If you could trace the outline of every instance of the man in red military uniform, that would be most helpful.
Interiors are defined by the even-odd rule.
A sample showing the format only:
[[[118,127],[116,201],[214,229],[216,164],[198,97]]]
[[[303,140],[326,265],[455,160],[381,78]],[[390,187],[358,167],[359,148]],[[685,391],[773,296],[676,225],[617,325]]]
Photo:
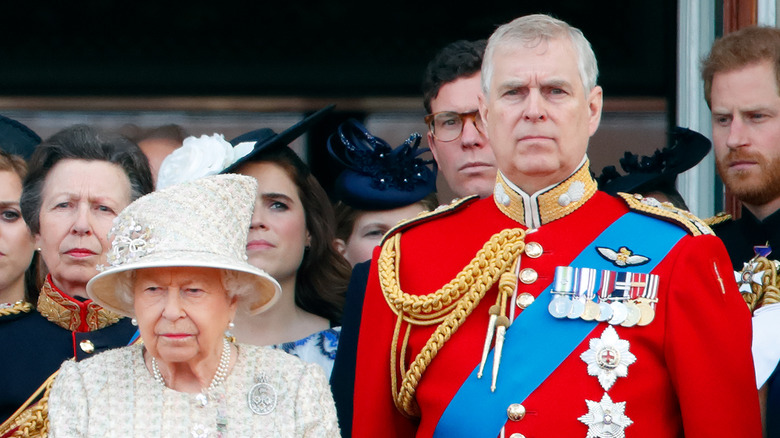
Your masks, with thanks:
[[[602,104],[595,57],[584,35],[564,22],[542,15],[524,16],[496,29],[488,44],[482,74],[481,120],[497,158],[499,173],[492,198],[473,198],[398,227],[388,235],[372,261],[363,310],[356,365],[353,436],[486,437],[760,437],[761,430],[750,348],[750,316],[737,290],[725,248],[696,217],[648,198],[625,195],[621,200],[597,191],[588,167],[587,142],[599,126]]]

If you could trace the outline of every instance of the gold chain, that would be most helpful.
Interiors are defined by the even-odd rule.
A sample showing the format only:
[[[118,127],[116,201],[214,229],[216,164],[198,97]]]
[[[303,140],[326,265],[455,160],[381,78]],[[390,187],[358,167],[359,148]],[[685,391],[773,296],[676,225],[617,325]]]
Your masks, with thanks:
[[[400,232],[384,242],[378,263],[380,285],[386,300],[397,319],[391,346],[391,380],[392,394],[396,407],[408,416],[419,416],[419,410],[414,399],[417,385],[426,369],[438,352],[477,306],[486,293],[499,280],[504,288],[513,287],[516,279],[501,275],[509,271],[524,248],[525,231],[521,229],[505,229],[491,237],[466,267],[451,281],[435,292],[425,295],[410,295],[401,290],[398,277],[400,262]],[[428,326],[439,325],[406,371],[405,359],[411,326]],[[407,325],[398,357],[398,340],[405,321]],[[396,384],[398,374],[403,376],[400,387]],[[400,373],[396,372],[396,365],[400,366]]]

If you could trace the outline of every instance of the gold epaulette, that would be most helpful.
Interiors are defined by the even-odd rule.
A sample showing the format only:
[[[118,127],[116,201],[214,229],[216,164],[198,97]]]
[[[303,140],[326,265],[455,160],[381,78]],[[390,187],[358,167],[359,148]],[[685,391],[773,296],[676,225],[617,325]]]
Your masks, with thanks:
[[[714,234],[707,223],[688,211],[675,207],[669,202],[660,202],[654,198],[644,197],[639,194],[617,193],[628,205],[631,210],[655,217],[662,220],[676,224],[686,230],[693,236]]]
[[[709,218],[703,219],[704,223],[711,227],[728,221],[732,220],[732,216],[725,212],[720,212],[715,215]]]
[[[450,214],[471,203],[479,199],[477,195],[473,195],[465,198],[455,199],[449,204],[445,205],[441,205],[433,211],[423,212],[413,218],[401,221],[387,232],[382,239],[382,245],[390,237],[398,232],[403,231],[435,218]]]

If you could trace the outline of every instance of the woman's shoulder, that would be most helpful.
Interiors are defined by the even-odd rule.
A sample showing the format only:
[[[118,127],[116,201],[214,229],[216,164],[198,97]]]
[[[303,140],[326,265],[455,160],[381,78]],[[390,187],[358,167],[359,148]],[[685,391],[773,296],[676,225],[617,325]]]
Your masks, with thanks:
[[[131,365],[134,355],[140,354],[141,343],[109,350],[100,353],[94,356],[77,362],[73,360],[68,360],[63,363],[61,367],[61,372],[73,372],[87,376],[91,379],[95,379],[98,375],[107,375],[116,373],[117,370],[127,368]]]

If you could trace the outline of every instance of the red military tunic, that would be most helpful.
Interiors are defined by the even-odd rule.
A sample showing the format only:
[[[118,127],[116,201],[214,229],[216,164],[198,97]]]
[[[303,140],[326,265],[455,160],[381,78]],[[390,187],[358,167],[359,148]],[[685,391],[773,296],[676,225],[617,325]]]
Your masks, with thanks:
[[[652,271],[660,277],[655,319],[647,326],[614,327],[620,339],[628,341],[636,361],[628,367],[628,376],[618,378],[607,392],[595,377],[588,374],[586,362],[579,356],[589,348],[589,340],[600,337],[609,324],[602,321],[525,400],[515,400],[525,408],[526,414],[520,421],[505,420],[505,437],[588,437],[589,427],[579,418],[589,413],[588,401],[599,402],[605,393],[615,402],[625,402],[625,415],[633,422],[624,429],[626,437],[761,437],[757,392],[753,381],[750,316],[734,282],[730,261],[720,240],[713,236],[686,233]],[[496,232],[513,227],[526,230],[526,254],[520,254],[521,280],[517,292],[537,296],[553,282],[556,266],[567,266],[589,243],[630,209],[626,202],[597,191],[586,164],[567,180],[535,197],[522,196],[499,176],[500,189],[494,197],[476,201],[397,228],[401,232],[398,274],[401,291],[415,295],[432,294],[454,278]],[[372,262],[362,315],[356,367],[353,437],[433,436],[440,418],[457,391],[480,362],[488,325],[489,308],[496,303],[497,287],[493,286],[423,371],[415,396],[420,418],[407,418],[395,407],[391,394],[391,346],[397,318],[382,291],[377,270],[377,252]],[[436,326],[412,326],[404,362],[408,365],[428,341]],[[542,256],[529,257],[530,241],[541,245]],[[501,362],[500,373],[512,373],[512,363]],[[527,351],[528,358],[545,355],[547,351]],[[485,430],[485,437],[499,436],[499,430]],[[531,306],[547,306],[550,301],[537,300]],[[482,379],[490,379],[489,364]],[[400,352],[403,330],[396,349]],[[532,331],[522,336],[536,336]],[[568,324],[565,318],[556,323]]]

